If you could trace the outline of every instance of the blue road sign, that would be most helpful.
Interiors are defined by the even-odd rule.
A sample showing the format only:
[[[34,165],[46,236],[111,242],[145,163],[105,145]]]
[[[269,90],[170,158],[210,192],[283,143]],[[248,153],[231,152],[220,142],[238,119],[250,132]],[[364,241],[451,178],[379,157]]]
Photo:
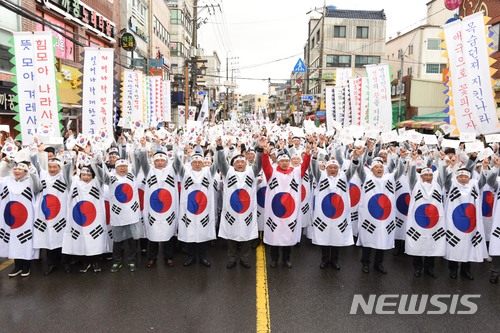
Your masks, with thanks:
[[[314,97],[313,95],[307,95],[303,94],[302,96],[301,94],[301,100],[304,101],[313,101]]]
[[[203,91],[198,91],[198,95],[201,96],[203,96],[207,94],[207,92]]]
[[[293,72],[303,73],[306,72],[306,67],[302,59],[300,57],[296,64],[293,70]]]

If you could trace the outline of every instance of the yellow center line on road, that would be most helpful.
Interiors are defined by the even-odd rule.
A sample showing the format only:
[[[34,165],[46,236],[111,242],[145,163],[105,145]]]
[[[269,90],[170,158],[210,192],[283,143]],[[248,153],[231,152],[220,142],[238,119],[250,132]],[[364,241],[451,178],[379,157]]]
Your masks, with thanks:
[[[266,333],[271,332],[270,318],[269,299],[268,290],[267,275],[266,262],[265,251],[265,247],[262,242],[256,249],[256,329],[257,333]]]
[[[6,268],[15,262],[13,261],[15,260],[10,259],[5,262],[1,264],[0,265],[0,271]]]

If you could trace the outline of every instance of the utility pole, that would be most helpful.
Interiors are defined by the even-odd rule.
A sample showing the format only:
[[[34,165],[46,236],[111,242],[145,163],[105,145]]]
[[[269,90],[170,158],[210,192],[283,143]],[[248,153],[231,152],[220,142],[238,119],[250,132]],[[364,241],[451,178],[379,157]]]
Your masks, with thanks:
[[[401,57],[400,74],[398,80],[399,99],[398,116],[398,122],[401,122],[402,120],[402,103],[403,83],[403,78],[404,58],[404,54],[401,49]]]
[[[318,105],[318,109],[316,110],[320,110],[321,106],[322,88],[322,75],[324,52],[324,39],[325,35],[324,31],[325,27],[326,9],[326,0],[324,0],[322,13],[321,36],[319,55],[319,63],[318,80],[319,92]]]

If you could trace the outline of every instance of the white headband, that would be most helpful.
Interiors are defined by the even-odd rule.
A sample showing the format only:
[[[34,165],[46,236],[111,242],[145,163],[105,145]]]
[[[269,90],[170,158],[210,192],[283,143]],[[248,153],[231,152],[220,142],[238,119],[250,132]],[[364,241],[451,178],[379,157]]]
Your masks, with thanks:
[[[17,163],[14,168],[21,169],[27,171],[29,171],[29,168],[27,164],[23,163]]]
[[[433,170],[431,168],[427,167],[426,167],[424,168],[420,171],[421,176],[422,175],[427,174],[433,174]]]
[[[128,166],[128,162],[127,161],[123,159],[120,159],[115,162],[115,167],[124,166]]]
[[[469,170],[463,169],[459,169],[458,171],[457,169],[456,175],[457,177],[463,175],[468,176],[470,179],[471,175],[471,174]]]
[[[339,167],[339,164],[337,160],[333,159],[329,160],[328,160],[325,165],[327,167],[331,165],[335,165]]]
[[[383,165],[383,162],[382,161],[378,159],[374,159],[370,165],[370,168],[372,168],[378,165]]]
[[[203,161],[204,159],[202,155],[200,154],[193,154],[191,157],[191,161]]]
[[[63,162],[57,159],[50,159],[48,162],[48,164],[57,164],[61,169],[63,166]]]
[[[286,154],[282,154],[277,157],[277,161],[285,160],[289,160],[290,159],[288,155],[285,153]]]
[[[153,161],[159,160],[160,159],[167,160],[167,155],[166,155],[162,153],[158,153],[153,156]]]

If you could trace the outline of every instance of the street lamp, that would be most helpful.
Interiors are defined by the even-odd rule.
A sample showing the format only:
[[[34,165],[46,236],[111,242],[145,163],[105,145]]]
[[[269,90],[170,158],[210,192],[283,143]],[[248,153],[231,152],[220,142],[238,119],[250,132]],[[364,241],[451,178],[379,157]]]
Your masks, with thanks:
[[[231,86],[231,82],[228,80],[224,81],[224,84],[223,84],[226,89],[225,98],[224,116],[224,119],[227,120],[227,116],[228,98],[228,91]]]

